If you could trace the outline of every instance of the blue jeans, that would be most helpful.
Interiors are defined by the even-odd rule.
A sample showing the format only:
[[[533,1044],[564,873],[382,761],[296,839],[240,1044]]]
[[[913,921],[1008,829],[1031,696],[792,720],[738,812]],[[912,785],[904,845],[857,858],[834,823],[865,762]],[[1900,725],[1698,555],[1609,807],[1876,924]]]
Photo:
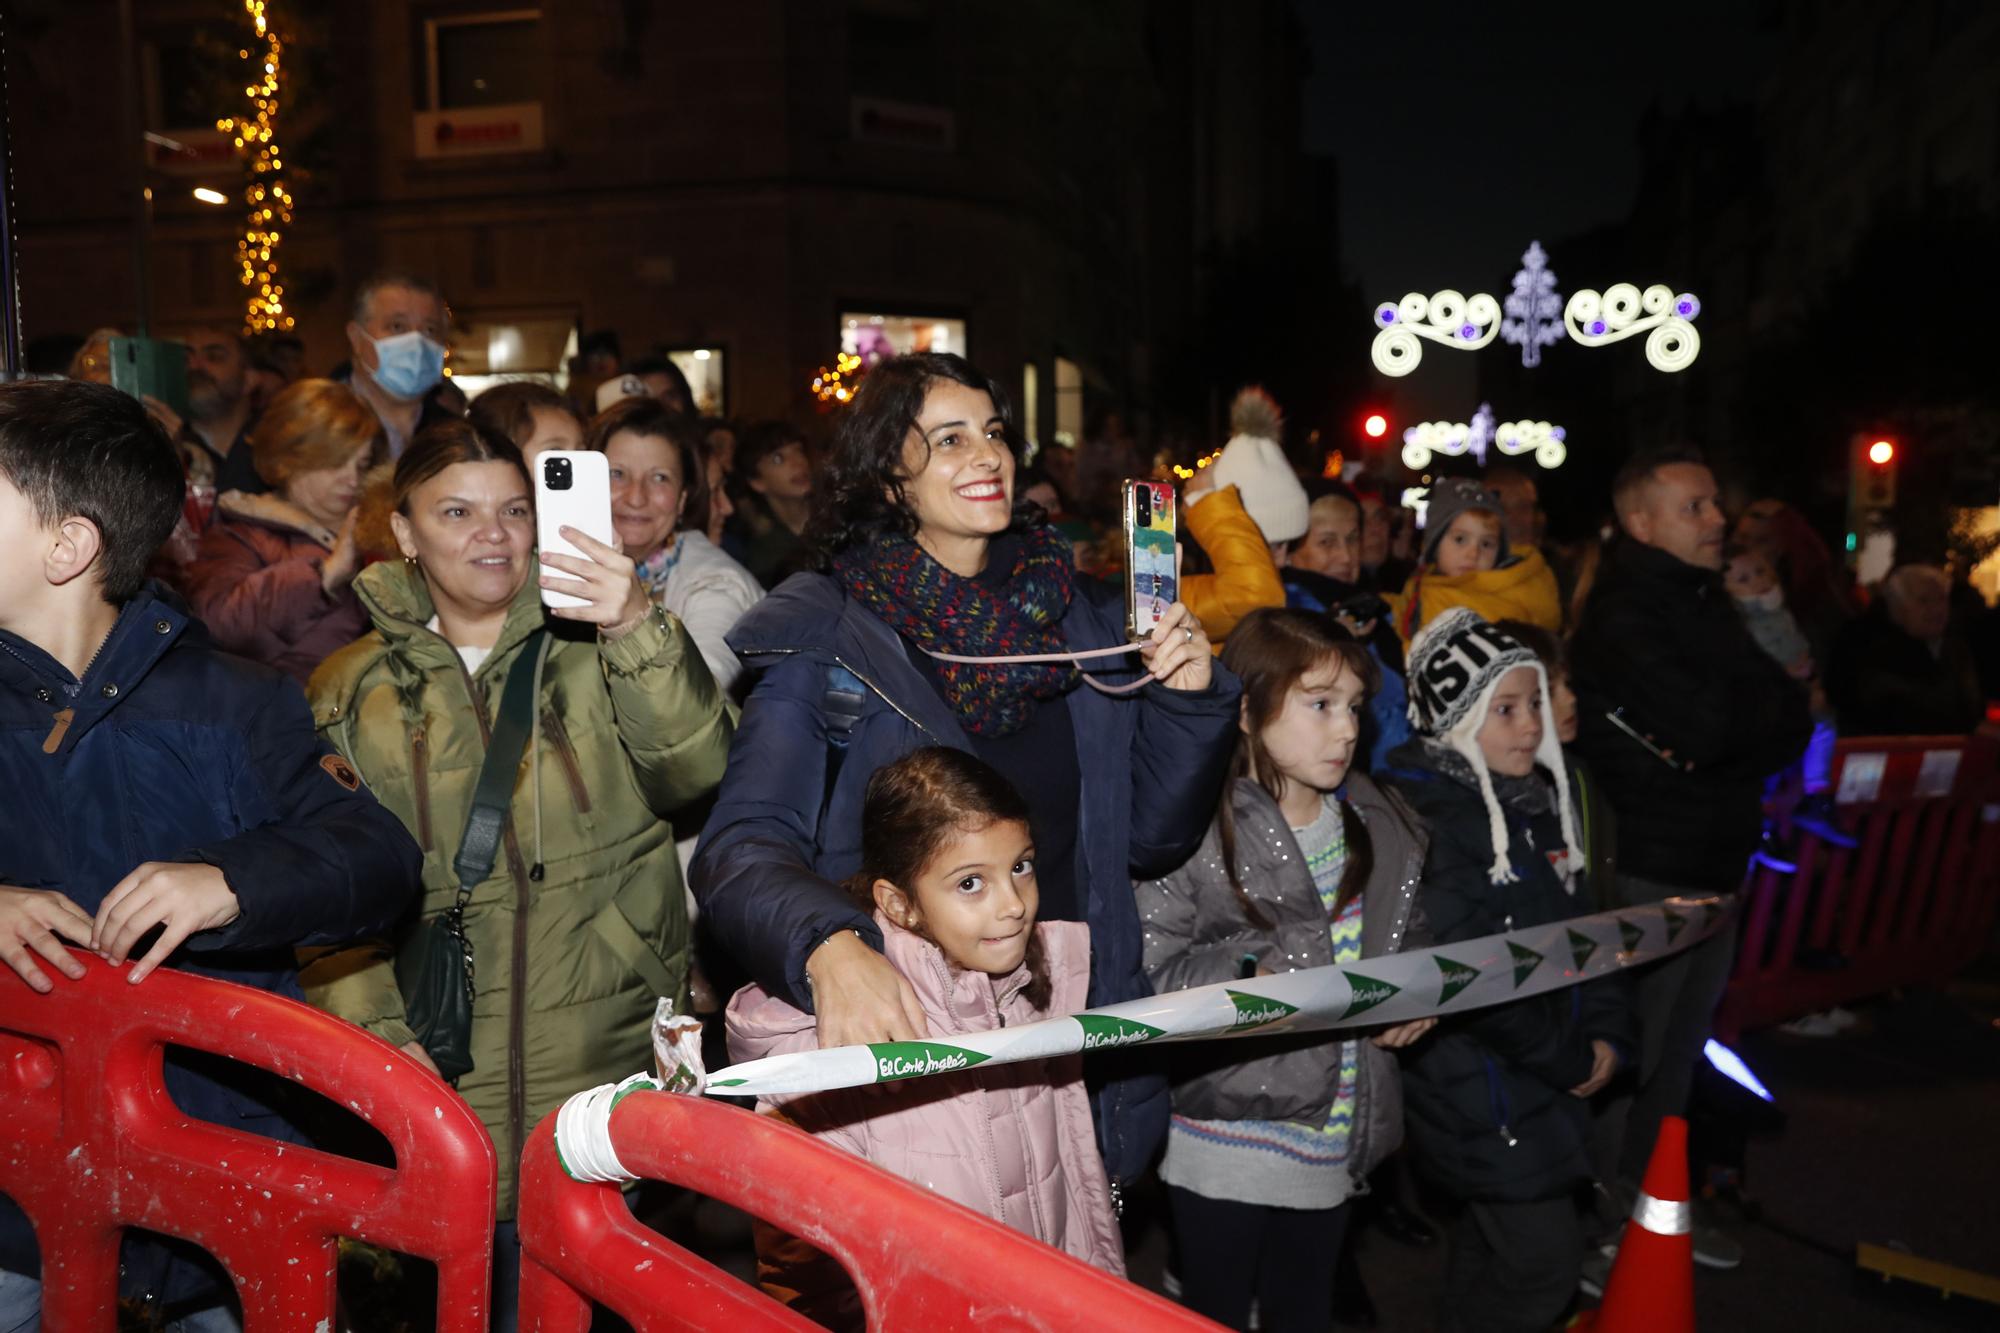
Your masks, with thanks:
[[[33,1333],[40,1328],[42,1284],[37,1278],[0,1269],[0,1333]],[[242,1333],[241,1321],[229,1306],[219,1306],[184,1316],[166,1325],[166,1333]]]

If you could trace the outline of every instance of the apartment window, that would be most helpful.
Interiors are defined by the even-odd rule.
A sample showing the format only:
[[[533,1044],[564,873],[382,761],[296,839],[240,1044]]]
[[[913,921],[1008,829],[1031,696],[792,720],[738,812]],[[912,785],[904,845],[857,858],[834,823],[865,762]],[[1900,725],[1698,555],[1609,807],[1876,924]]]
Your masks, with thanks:
[[[543,109],[539,91],[548,54],[542,47],[541,10],[526,8],[441,14],[423,20],[423,81],[413,122],[415,156],[430,159],[539,152],[544,146]]]
[[[425,21],[425,33],[428,110],[440,111],[490,107],[539,101],[537,73],[546,56],[539,48],[539,9],[516,9],[436,17]]]

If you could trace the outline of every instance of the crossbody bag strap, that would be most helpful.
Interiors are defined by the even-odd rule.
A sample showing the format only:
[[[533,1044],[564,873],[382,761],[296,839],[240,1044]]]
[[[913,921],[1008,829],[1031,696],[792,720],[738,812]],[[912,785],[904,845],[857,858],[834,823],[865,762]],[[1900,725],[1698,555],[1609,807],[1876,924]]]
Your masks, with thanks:
[[[464,833],[453,866],[460,885],[454,910],[461,912],[475,887],[490,875],[510,813],[514,788],[532,728],[534,709],[534,680],[543,630],[537,630],[528,637],[510,668],[503,687],[501,703],[476,786]]]

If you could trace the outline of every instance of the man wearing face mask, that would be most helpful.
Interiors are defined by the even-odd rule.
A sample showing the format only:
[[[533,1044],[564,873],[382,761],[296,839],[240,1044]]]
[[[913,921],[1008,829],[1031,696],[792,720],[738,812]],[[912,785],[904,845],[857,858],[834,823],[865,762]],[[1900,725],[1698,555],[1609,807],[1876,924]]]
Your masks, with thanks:
[[[397,458],[419,430],[451,416],[430,398],[443,375],[445,304],[434,283],[411,275],[391,272],[373,275],[358,287],[347,332],[352,354],[351,388],[375,411],[385,430],[391,459]]]

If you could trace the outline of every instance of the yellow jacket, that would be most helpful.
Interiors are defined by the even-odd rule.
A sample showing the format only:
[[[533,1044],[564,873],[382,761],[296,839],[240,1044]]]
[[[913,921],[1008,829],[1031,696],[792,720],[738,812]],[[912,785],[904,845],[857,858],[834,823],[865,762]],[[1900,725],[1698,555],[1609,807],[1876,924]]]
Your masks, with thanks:
[[[1490,622],[1511,619],[1527,622],[1558,634],[1563,630],[1559,589],[1552,569],[1537,548],[1518,549],[1517,558],[1505,567],[1446,578],[1422,569],[1412,576],[1400,594],[1387,598],[1394,610],[1396,626],[1406,645],[1425,624],[1452,607],[1467,606]]]
[[[1258,608],[1285,606],[1285,591],[1266,539],[1244,508],[1235,485],[1214,490],[1184,511],[1188,532],[1209,556],[1216,573],[1191,575],[1182,580],[1182,600],[1201,623],[1218,654],[1224,639],[1245,616]]]

